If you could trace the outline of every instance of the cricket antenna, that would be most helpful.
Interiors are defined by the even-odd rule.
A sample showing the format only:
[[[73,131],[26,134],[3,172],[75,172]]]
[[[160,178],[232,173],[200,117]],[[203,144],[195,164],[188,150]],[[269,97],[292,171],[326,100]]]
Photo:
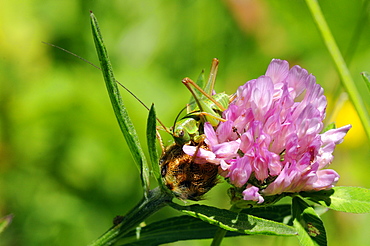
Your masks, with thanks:
[[[42,40],[42,44],[43,43],[50,46],[54,47],[74,56],[83,61],[100,70],[101,70],[101,68],[94,64],[82,57],[72,52],[61,47],[50,43],[44,42]],[[130,94],[141,104],[148,110],[150,109],[137,97],[137,96],[121,83],[117,80],[114,81],[121,86],[123,88]]]
[[[172,129],[172,135],[174,135],[175,127],[176,127],[176,123],[182,113],[187,107],[186,105],[178,114],[175,119]]]
[[[73,56],[74,56],[83,61],[100,70],[103,70],[98,66],[96,65],[84,58],[72,52],[54,44],[42,41],[42,43],[50,46],[61,50]],[[118,84],[130,94],[142,105],[149,111],[150,110],[148,106],[143,102],[132,92],[130,90],[117,80],[114,81]],[[170,134],[171,134],[170,132],[158,118],[156,118],[158,122],[163,128],[164,130]]]

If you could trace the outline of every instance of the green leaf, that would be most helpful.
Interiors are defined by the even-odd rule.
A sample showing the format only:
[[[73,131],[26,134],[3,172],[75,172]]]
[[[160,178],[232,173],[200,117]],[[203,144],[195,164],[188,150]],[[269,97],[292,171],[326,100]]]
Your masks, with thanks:
[[[0,219],[0,233],[1,233],[9,226],[12,221],[13,217],[13,215],[9,215],[5,216],[1,218]]]
[[[305,246],[312,245],[327,246],[326,232],[323,223],[320,218],[316,213],[314,209],[307,204],[304,200],[299,197],[294,197],[292,203],[293,225],[298,232],[298,237],[300,244]]]
[[[143,221],[163,207],[165,206],[172,200],[173,196],[162,190],[161,187],[157,187],[148,192],[147,196],[142,199],[135,207],[124,216],[120,216],[120,219],[114,221],[114,225],[100,237],[88,246],[99,246],[112,245],[116,242],[121,238],[122,238],[134,228],[136,227]]]
[[[368,72],[362,72],[361,74],[365,82],[365,84],[366,84],[369,91],[370,93],[370,76]]]
[[[357,213],[370,213],[370,190],[365,188],[357,187],[349,187],[339,186],[329,190],[325,191],[313,192],[301,192],[300,195],[306,197],[315,202],[321,205],[329,208],[335,210],[344,212]]]
[[[124,105],[119,91],[116,82],[111,64],[108,55],[107,51],[104,44],[97,20],[92,11],[90,15],[93,36],[101,66],[101,68],[113,109],[122,132],[129,147],[134,160],[141,173],[143,187],[146,195],[149,188],[149,168],[142,149],[135,129],[126,109]]]
[[[243,213],[249,215],[251,215],[265,219],[284,223],[284,222],[288,222],[291,217],[291,205],[283,204],[285,205],[273,205],[260,207],[256,207],[244,209],[240,211],[240,210],[237,206],[233,206],[230,210],[234,212],[238,212]],[[211,245],[221,245],[222,240],[225,235],[227,231],[225,230],[220,228],[215,235]]]
[[[248,234],[274,235],[287,236],[296,235],[296,231],[291,227],[287,225],[273,221],[268,220],[250,215],[242,213],[238,213],[223,209],[202,205],[181,206],[177,204],[171,203],[169,205],[178,210],[184,213],[189,215],[200,219],[210,224],[219,226],[221,228],[229,231],[233,231]]]
[[[258,207],[254,208],[244,209],[240,212],[247,214],[262,218],[264,219],[271,220],[278,222],[284,222],[287,217],[292,215],[291,214],[291,205],[285,204],[281,204],[283,205],[276,205],[264,207]]]
[[[147,138],[148,150],[151,162],[152,169],[153,171],[154,176],[158,181],[160,185],[162,181],[161,177],[159,165],[159,160],[157,151],[156,146],[156,133],[157,135],[156,126],[156,114],[155,109],[153,103],[150,109],[147,124]]]
[[[293,223],[294,228],[295,228],[298,233],[298,239],[301,246],[315,246],[317,245],[310,237],[303,226],[296,220],[294,220]]]
[[[179,216],[156,222],[152,223],[147,226],[130,231],[125,237],[116,244],[121,246],[132,245],[139,246],[156,245],[174,242],[182,240],[201,239],[208,239],[213,237],[218,229],[218,227],[207,223],[195,218],[188,216]],[[235,236],[246,235],[236,232],[227,232],[226,237]]]

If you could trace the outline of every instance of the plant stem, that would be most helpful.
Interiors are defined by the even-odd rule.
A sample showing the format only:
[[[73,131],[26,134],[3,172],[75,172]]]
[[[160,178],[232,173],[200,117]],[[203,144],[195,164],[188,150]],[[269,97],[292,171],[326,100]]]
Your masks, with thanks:
[[[217,246],[221,245],[221,243],[223,239],[227,232],[227,230],[220,228],[218,228],[218,229],[215,234],[215,235],[211,244],[211,246]],[[229,211],[235,212],[239,212],[243,209],[237,207],[234,205],[233,204]]]
[[[227,230],[220,228],[218,228],[212,241],[211,246],[217,246],[221,245],[221,243],[223,239],[227,232]]]
[[[146,199],[145,197],[130,211],[124,216],[122,221],[119,224],[115,225],[111,228],[95,241],[88,246],[96,246],[111,245],[124,235],[129,232],[129,230],[136,226],[143,221],[149,216],[157,211],[161,208],[165,206],[168,202],[172,200],[172,196],[163,190],[159,187],[149,191]]]
[[[321,10],[317,0],[306,0],[306,4],[307,4],[315,22],[319,30],[327,48],[333,60],[339,74],[342,82],[353,104],[356,109],[363,126],[368,137],[370,140],[370,118],[367,112],[364,104],[352,78],[346,64],[340,51],[337,45],[329,28]]]

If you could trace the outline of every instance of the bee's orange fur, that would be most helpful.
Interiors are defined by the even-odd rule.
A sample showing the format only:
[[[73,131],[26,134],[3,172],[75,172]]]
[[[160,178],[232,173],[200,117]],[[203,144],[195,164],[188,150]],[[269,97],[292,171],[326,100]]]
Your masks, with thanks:
[[[161,159],[161,174],[165,184],[175,195],[177,197],[184,200],[200,200],[204,194],[216,185],[218,181],[217,176],[219,167],[211,163],[199,164],[193,162],[193,157],[184,153],[181,145],[174,144],[168,147]]]

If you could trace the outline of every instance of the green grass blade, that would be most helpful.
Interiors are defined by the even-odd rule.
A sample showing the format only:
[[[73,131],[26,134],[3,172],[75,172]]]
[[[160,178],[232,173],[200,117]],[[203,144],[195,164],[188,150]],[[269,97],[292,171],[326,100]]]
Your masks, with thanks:
[[[147,138],[148,150],[151,162],[151,164],[154,176],[158,181],[159,185],[161,182],[161,180],[159,164],[159,159],[156,147],[156,133],[157,135],[156,126],[156,114],[155,109],[153,104],[150,109],[148,118],[147,123]]]
[[[370,118],[360,94],[351,76],[346,64],[340,51],[329,28],[321,10],[317,0],[306,0],[306,2],[317,26],[328,50],[332,58],[337,69],[344,87],[349,95],[350,98],[353,104],[356,109],[365,131],[370,141]]]
[[[146,193],[149,188],[149,168],[142,149],[135,129],[121,98],[120,93],[117,86],[113,71],[103,40],[98,24],[97,19],[91,11],[90,18],[91,16],[91,21],[93,36],[97,51],[100,62],[103,75],[114,112],[118,121],[120,128],[129,147],[134,160],[140,171],[141,172],[142,182],[145,192]]]

